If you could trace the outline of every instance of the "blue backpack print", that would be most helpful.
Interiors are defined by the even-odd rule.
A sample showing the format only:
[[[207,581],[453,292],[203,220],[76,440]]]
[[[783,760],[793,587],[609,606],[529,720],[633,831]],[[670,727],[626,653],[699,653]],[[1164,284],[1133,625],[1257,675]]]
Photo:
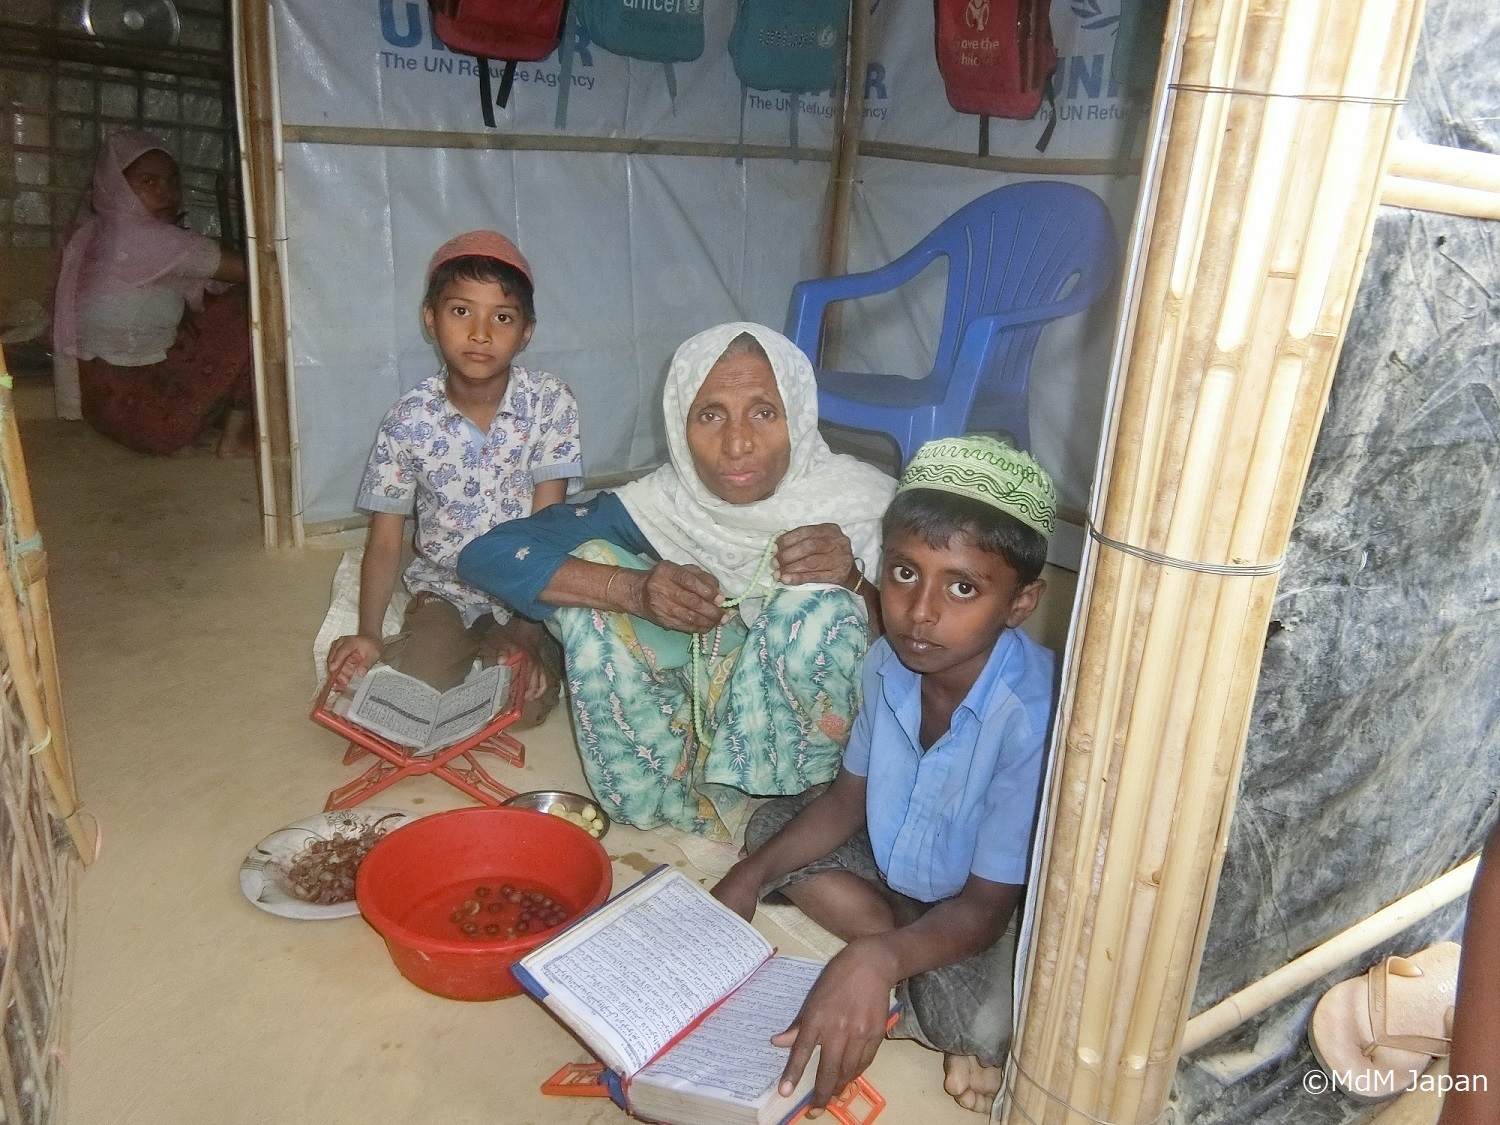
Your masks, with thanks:
[[[695,61],[704,51],[704,0],[573,0],[573,19],[582,29],[587,41],[613,54],[663,64],[669,96],[676,100],[676,82],[673,63]],[[565,41],[560,59],[562,72],[555,126],[560,129],[566,125],[567,92],[571,82],[571,60],[570,41]]]
[[[578,0],[580,16],[592,42],[612,53],[625,57],[666,64],[697,60],[704,51],[704,0]]]
[[[848,0],[741,0],[727,47],[742,86],[740,141],[743,145],[744,110],[748,89],[791,93],[791,146],[796,150],[800,95],[835,89],[840,83],[847,41],[849,12]]]

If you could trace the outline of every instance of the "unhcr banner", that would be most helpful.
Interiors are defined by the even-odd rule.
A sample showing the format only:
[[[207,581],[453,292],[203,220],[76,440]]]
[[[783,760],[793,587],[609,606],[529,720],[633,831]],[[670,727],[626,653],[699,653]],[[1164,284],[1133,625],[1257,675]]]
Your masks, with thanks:
[[[745,91],[744,140],[749,146],[778,146],[788,158],[734,160],[741,123],[741,88],[726,51],[736,5],[730,0],[704,0],[705,50],[700,60],[675,65],[675,99],[661,65],[613,56],[573,26],[566,125],[556,125],[563,66],[558,56],[518,65],[512,97],[491,132],[482,125],[475,59],[449,51],[434,37],[426,0],[276,0],[277,57],[284,147],[292,358],[305,521],[315,524],[349,516],[376,425],[398,394],[437,369],[437,356],[422,332],[419,305],[426,260],[436,246],[460,231],[490,226],[514,235],[537,270],[539,327],[521,362],[566,378],[581,401],[586,469],[594,477],[641,469],[664,459],[659,394],[670,354],[684,338],[711,324],[742,317],[781,327],[793,284],[815,272],[836,100],[831,96]],[[1054,82],[1058,120],[1045,156],[1036,150],[1049,110],[1030,121],[990,121],[989,152],[1019,159],[1015,172],[927,165],[919,152],[976,153],[981,122],[948,106],[934,57],[931,4],[873,0],[861,159],[850,240],[850,270],[874,269],[908,248],[957,207],[992,188],[1032,174],[1074,179],[1106,198],[1123,240],[1135,195],[1135,178],[1110,174],[1136,111],[1111,71],[1120,0],[1057,0],[1051,11],[1060,59]],[[1058,477],[1065,506],[1082,507],[1089,488],[1103,400],[1113,313],[1103,304],[1044,333],[1032,393],[1033,447]],[[931,369],[946,274],[936,266],[897,293],[847,307],[840,367],[919,376]],[[582,151],[602,137],[625,152]],[[789,149],[792,113],[797,113],[797,160]]]
[[[337,5],[313,0],[286,0],[280,8],[283,113],[287,123],[482,132],[476,59],[448,51],[434,33],[426,0],[348,0]],[[673,65],[678,96],[671,98],[663,66],[615,56],[593,44],[576,20],[567,29],[572,52],[565,128],[556,125],[562,67],[557,53],[539,62],[518,64],[510,105],[495,112],[500,131],[726,142],[738,139],[741,90],[726,49],[737,5],[730,0],[649,0],[704,6],[705,50],[697,61]],[[977,152],[979,118],[954,111],[948,104],[934,53],[934,19],[931,4],[872,0],[870,59],[865,72],[864,138],[870,141],[927,146],[961,152]],[[1115,59],[1121,0],[1057,0],[1051,14],[1060,61],[1052,81],[1059,123],[1045,153],[1052,158],[1112,158],[1119,152],[1124,123],[1143,109],[1128,103]],[[745,102],[745,140],[750,143],[786,145],[794,99],[783,93],[748,90]],[[799,145],[825,150],[831,142],[836,100],[825,93],[797,98]],[[990,121],[990,152],[1031,157],[1051,110],[1045,106],[1034,121]],[[988,1],[969,4],[977,34],[990,34]],[[502,66],[491,62],[492,81],[497,87]]]

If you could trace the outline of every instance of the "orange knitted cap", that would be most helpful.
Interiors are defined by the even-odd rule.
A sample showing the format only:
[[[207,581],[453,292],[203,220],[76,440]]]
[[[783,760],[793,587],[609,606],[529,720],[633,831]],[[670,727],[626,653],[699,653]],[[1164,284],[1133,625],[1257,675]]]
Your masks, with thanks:
[[[529,263],[516,245],[503,235],[491,230],[477,230],[460,235],[441,245],[431,259],[427,276],[429,282],[438,268],[445,263],[459,257],[476,256],[492,258],[512,266],[521,272],[534,287],[534,281]]]

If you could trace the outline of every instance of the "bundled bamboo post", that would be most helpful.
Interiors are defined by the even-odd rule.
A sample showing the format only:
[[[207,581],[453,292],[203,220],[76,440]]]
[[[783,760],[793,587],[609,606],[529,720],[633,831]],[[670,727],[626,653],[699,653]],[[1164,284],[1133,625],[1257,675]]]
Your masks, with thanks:
[[[4,356],[0,350],[0,481],[3,485],[6,550],[0,554],[0,641],[28,730],[30,749],[47,784],[58,816],[63,821],[80,858],[87,864],[93,857],[92,844],[84,828],[77,799],[63,709],[55,643],[46,580],[46,558],[39,535]]]
[[[1222,859],[1275,585],[1375,217],[1384,166],[1419,27],[1423,0],[1174,0],[1154,111],[1160,134],[1142,186],[1141,246],[1127,278],[1127,306],[1059,719],[1048,814],[1022,1002],[1000,1115],[1004,1123],[1152,1123],[1163,1113],[1174,1075]]]

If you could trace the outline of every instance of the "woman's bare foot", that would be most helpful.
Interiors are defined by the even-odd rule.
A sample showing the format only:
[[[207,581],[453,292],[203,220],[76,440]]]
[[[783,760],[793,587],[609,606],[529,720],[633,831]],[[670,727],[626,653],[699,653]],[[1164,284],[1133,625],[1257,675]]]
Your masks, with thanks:
[[[255,431],[250,410],[236,409],[230,411],[224,420],[222,433],[216,448],[217,457],[225,459],[250,458],[255,456],[256,448]]]
[[[1003,1079],[1003,1067],[991,1067],[981,1064],[975,1056],[950,1054],[944,1054],[944,1088],[963,1108],[980,1113],[988,1114],[1001,1087]]]

